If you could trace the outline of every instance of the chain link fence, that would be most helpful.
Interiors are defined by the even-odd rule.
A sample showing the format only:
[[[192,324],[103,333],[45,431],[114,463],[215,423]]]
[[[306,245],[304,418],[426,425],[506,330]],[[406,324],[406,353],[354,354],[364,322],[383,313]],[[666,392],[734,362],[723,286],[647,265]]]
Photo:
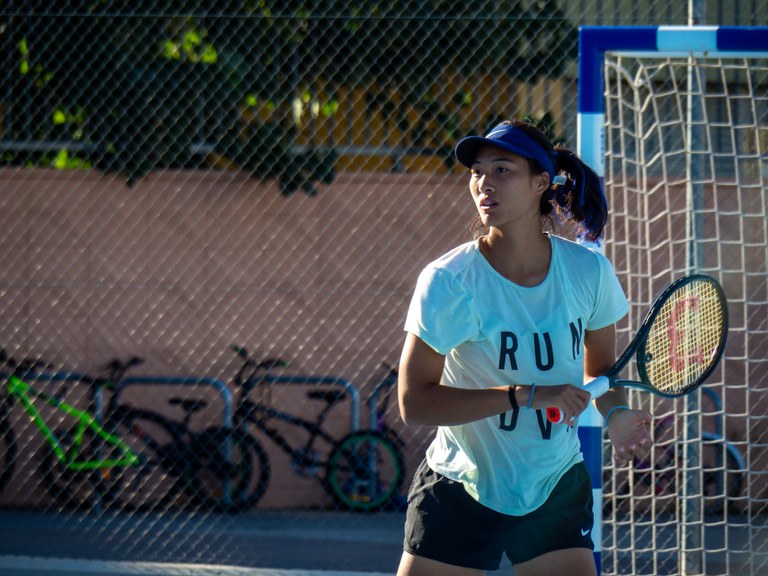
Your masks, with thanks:
[[[54,2],[10,0],[0,4],[0,219],[3,223],[0,342],[6,362],[0,422],[0,516],[32,511],[103,542],[93,556],[243,565],[269,563],[269,550],[256,557],[224,529],[236,521],[256,526],[268,516],[297,531],[310,513],[326,527],[340,520],[332,512],[377,514],[383,522],[400,521],[410,477],[431,437],[431,431],[403,428],[392,397],[404,318],[417,274],[425,264],[467,238],[472,212],[463,175],[450,156],[457,137],[487,129],[496,119],[529,114],[541,119],[565,142],[576,144],[577,34],[579,25],[687,24],[685,3],[588,0],[359,1],[92,1]],[[763,538],[750,574],[765,570],[765,465],[763,452],[767,430],[738,445],[752,454],[748,505],[742,505],[731,520]],[[713,24],[767,25],[768,7],[762,2],[713,0],[705,5],[706,21]],[[735,373],[765,385],[764,364],[732,361]],[[618,508],[605,511],[613,548],[626,528]],[[752,359],[765,357],[765,324],[755,320]],[[761,265],[751,298],[765,305],[765,265]],[[618,574],[642,573],[612,557],[605,569]],[[652,557],[644,570],[661,572]]]

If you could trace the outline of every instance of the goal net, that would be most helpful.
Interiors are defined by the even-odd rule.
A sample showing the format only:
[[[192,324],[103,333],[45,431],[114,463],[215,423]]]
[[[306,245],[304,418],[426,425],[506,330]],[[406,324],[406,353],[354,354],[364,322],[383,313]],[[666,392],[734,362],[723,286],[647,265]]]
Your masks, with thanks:
[[[631,304],[631,313],[621,324],[619,346],[622,350],[640,324],[654,297],[672,280],[692,271],[712,275],[722,283],[729,299],[730,329],[726,355],[702,391],[676,401],[632,391],[631,404],[648,408],[654,415],[655,445],[648,458],[626,467],[613,466],[609,445],[604,446],[602,507],[603,519],[601,559],[603,574],[768,574],[768,221],[766,211],[768,176],[768,28],[648,27],[642,28],[586,28],[581,31],[579,151],[603,175],[611,214],[603,247],[619,273]]]

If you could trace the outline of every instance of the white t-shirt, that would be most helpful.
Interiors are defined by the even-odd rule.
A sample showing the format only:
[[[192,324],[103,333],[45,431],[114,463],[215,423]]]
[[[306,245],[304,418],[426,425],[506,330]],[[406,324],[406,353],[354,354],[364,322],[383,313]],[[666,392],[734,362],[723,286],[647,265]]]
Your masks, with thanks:
[[[628,312],[628,303],[610,262],[598,252],[556,236],[549,236],[553,254],[548,274],[542,283],[534,287],[520,287],[499,274],[482,255],[476,242],[465,243],[428,265],[420,274],[404,327],[446,357],[441,385],[473,389],[515,384],[544,386],[568,383],[582,385],[584,378],[584,332],[614,324]],[[548,422],[543,411],[523,408],[462,425],[440,427],[427,451],[427,462],[434,471],[463,484],[470,495],[485,506],[505,514],[525,515],[542,505],[564,473],[583,458],[576,429]]]

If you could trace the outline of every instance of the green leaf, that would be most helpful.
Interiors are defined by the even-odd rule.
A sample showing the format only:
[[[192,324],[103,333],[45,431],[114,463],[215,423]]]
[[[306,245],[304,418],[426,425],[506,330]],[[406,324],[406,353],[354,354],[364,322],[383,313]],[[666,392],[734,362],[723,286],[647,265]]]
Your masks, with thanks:
[[[191,54],[196,46],[198,46],[202,43],[200,35],[197,31],[193,30],[186,32],[183,37],[183,49],[185,54]]]
[[[53,162],[53,165],[56,169],[63,170],[68,168],[68,152],[66,149],[62,149],[57,153],[55,158]]]
[[[322,113],[325,117],[330,117],[338,113],[339,108],[339,104],[338,100],[331,100],[325,103],[324,103],[321,109]]]
[[[204,49],[202,54],[199,60],[204,64],[215,64],[218,60],[218,53],[216,49],[213,45],[207,44]]]
[[[55,125],[61,125],[67,123],[67,116],[65,112],[59,108],[54,110],[52,120]]]
[[[178,45],[175,41],[169,39],[164,42],[163,48],[163,52],[166,59],[175,60],[181,60],[181,52]]]

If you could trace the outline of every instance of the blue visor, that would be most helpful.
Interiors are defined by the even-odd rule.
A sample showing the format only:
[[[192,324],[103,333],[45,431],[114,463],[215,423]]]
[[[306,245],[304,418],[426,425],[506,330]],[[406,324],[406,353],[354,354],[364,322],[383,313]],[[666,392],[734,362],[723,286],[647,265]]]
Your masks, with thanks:
[[[454,149],[457,160],[466,167],[471,168],[480,147],[484,145],[491,145],[530,159],[536,160],[549,175],[551,183],[555,176],[553,159],[543,147],[521,129],[511,124],[500,124],[494,128],[485,136],[472,136],[466,137],[459,141]]]

